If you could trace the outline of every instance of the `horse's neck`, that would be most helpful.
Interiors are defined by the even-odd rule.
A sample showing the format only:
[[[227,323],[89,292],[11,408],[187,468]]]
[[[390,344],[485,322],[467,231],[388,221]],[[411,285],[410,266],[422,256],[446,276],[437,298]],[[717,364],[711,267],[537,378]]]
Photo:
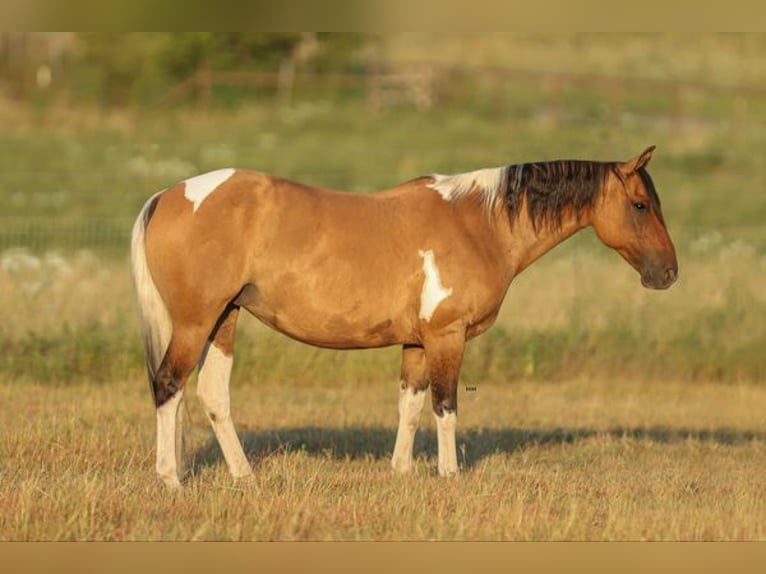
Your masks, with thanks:
[[[563,219],[560,226],[556,227],[543,225],[540,229],[535,229],[530,221],[523,216],[516,220],[511,226],[508,253],[508,263],[514,277],[557,245],[570,237],[578,231],[590,225],[590,220],[586,217],[577,218],[573,215]]]

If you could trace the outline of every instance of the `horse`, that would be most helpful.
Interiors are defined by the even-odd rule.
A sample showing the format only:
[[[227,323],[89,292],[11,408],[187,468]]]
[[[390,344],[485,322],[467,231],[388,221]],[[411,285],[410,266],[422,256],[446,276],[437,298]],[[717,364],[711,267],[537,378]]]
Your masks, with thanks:
[[[457,421],[457,386],[465,344],[493,325],[512,280],[550,249],[589,225],[603,243],[619,253],[639,274],[645,288],[667,289],[679,275],[676,255],[647,166],[655,147],[651,146],[629,161],[560,160],[510,165],[448,175],[432,173],[374,193],[354,193],[313,186],[257,171],[228,167],[186,179],[148,198],[136,219],[131,236],[131,268],[144,346],[146,367],[156,411],[156,474],[169,487],[179,487],[184,475],[180,409],[187,379],[198,365],[197,394],[219,444],[231,475],[236,479],[254,475],[231,419],[229,382],[233,362],[236,321],[242,308],[275,330],[306,344],[333,349],[360,349],[399,345],[402,349],[398,407],[399,421],[390,465],[401,474],[411,470],[415,432],[428,388],[437,429],[438,475],[449,476],[458,473],[455,437]]]

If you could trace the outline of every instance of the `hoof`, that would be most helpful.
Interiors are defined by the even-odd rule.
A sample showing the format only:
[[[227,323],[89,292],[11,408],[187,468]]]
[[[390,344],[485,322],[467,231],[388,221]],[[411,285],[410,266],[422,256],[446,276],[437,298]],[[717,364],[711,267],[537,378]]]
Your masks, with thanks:
[[[448,478],[455,477],[459,476],[459,472],[458,469],[447,469],[439,468],[438,473],[440,477]]]
[[[412,462],[398,459],[392,459],[391,464],[391,468],[398,474],[409,474],[412,469]]]
[[[172,490],[177,490],[182,487],[182,483],[177,476],[157,475],[157,476],[160,481],[167,489]]]
[[[233,476],[234,481],[239,485],[244,486],[255,484],[256,479],[254,474],[251,470],[251,472],[235,476]]]

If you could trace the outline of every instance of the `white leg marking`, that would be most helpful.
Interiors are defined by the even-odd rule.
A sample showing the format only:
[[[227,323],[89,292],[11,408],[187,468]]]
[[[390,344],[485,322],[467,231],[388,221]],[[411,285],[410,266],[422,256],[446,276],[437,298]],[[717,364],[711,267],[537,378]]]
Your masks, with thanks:
[[[435,262],[434,252],[431,250],[424,251],[420,249],[419,254],[423,259],[423,269],[425,274],[425,278],[422,290],[419,317],[429,322],[438,305],[453,293],[453,288],[445,288],[441,281],[440,274]]]
[[[244,453],[243,449],[236,432],[230,413],[230,399],[229,388],[230,376],[234,358],[226,355],[215,345],[208,343],[200,363],[197,387],[197,394],[210,421],[222,451],[232,477],[239,478],[252,475],[252,468]]]
[[[399,406],[399,424],[391,464],[394,470],[404,473],[411,471],[414,440],[426,393],[422,391],[415,392],[411,387],[400,389]]]
[[[232,168],[225,168],[196,176],[184,181],[185,187],[184,196],[193,203],[193,210],[195,213],[208,195],[214,191],[234,174],[236,170]]]
[[[179,487],[181,477],[184,471],[183,464],[183,427],[182,420],[183,388],[156,410],[157,430],[156,463],[156,471],[160,479],[169,487]]]
[[[457,423],[457,418],[455,413],[446,413],[441,416],[435,415],[437,427],[438,457],[438,471],[441,476],[451,476],[457,474],[458,470],[456,447],[455,434]]]

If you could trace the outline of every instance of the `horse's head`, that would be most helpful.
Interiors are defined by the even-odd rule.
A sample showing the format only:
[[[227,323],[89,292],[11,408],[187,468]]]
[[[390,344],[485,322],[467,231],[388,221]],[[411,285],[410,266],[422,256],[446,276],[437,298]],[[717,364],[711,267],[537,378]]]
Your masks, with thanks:
[[[654,149],[653,145],[631,161],[616,164],[606,177],[602,195],[592,213],[593,227],[603,243],[619,252],[640,274],[642,283],[647,288],[666,289],[677,279],[678,267],[675,250],[667,230],[660,207],[660,201],[646,167]]]

